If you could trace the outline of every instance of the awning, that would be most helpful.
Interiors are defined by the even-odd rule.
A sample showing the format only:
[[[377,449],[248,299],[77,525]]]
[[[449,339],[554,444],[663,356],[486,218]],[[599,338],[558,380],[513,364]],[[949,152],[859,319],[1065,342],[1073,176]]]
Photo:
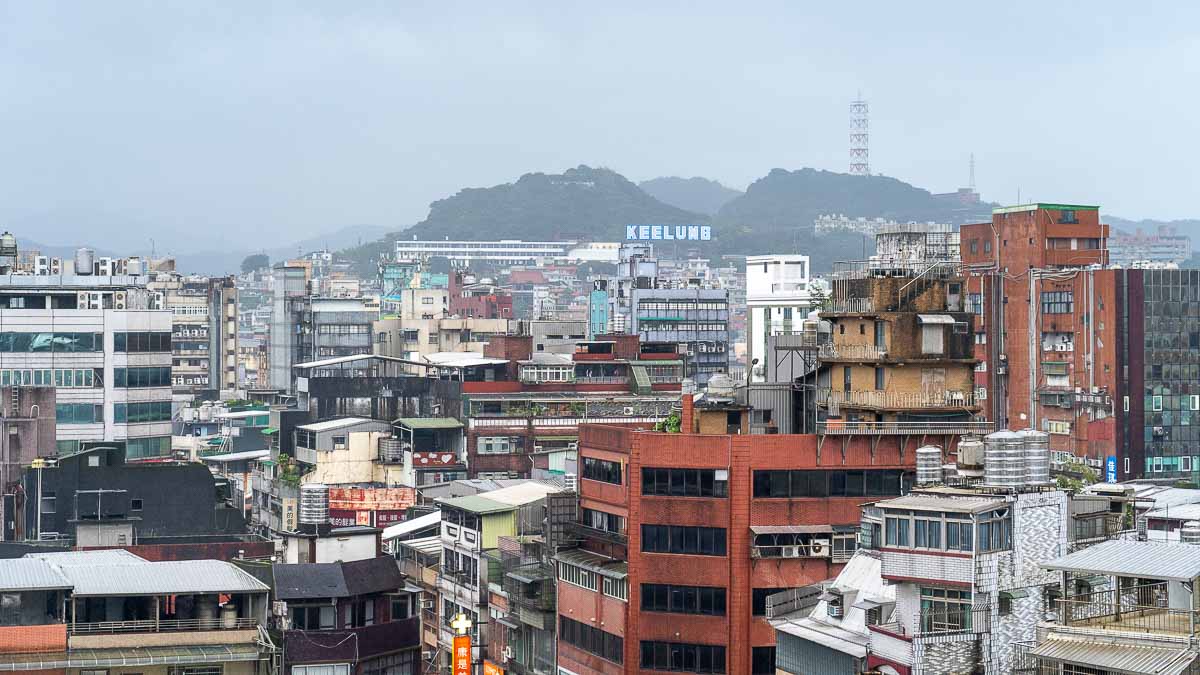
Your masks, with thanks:
[[[421,418],[406,417],[397,419],[392,423],[414,429],[453,429],[462,428],[462,423],[458,420],[454,418],[441,417]]]
[[[953,316],[945,315],[918,314],[918,320],[920,324],[955,324]]]
[[[1186,649],[1169,649],[1092,641],[1051,639],[1040,644],[1030,651],[1031,655],[1051,661],[1086,666],[1109,671],[1150,675],[1178,675],[1188,668],[1196,657],[1196,653]]]
[[[764,525],[760,526],[751,526],[750,529],[753,534],[800,534],[831,533],[834,529],[828,525],[781,525],[777,526]]]
[[[223,437],[215,437],[217,438],[212,438],[206,441],[207,445],[214,446],[218,446],[223,445],[225,441]]]
[[[266,435],[270,435],[278,433],[278,429],[274,427],[266,427],[261,430],[262,434]]]
[[[72,649],[67,652],[60,652],[6,655],[0,662],[0,672],[63,669],[117,668],[185,664],[202,664],[226,662],[263,660],[269,657],[269,652],[250,644],[242,645],[217,645],[95,649]]]
[[[1012,599],[1029,597],[1028,588],[1018,588],[999,592],[999,596],[1002,598]]]
[[[494,621],[514,630],[518,630],[522,627],[519,623],[507,617],[494,617]]]
[[[863,599],[856,602],[851,606],[854,608],[861,609],[865,611],[880,607],[883,603],[873,600],[867,599]]]

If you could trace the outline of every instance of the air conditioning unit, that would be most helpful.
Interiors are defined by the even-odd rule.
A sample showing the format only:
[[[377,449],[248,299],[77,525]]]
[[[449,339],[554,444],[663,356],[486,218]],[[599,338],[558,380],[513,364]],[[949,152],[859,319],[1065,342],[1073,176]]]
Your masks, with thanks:
[[[272,604],[272,614],[276,616],[287,616],[288,612],[287,601],[274,601]]]
[[[435,605],[435,601],[431,598],[423,598],[421,601],[421,609],[433,609]]]
[[[831,550],[831,543],[829,539],[815,539],[810,543],[809,550],[809,555],[813,557],[829,557]]]
[[[513,652],[511,646],[505,646],[502,653],[503,658],[507,661],[513,659]]]
[[[77,309],[87,309],[90,304],[90,293],[86,291],[77,291]]]
[[[1007,370],[1005,366],[997,366],[995,370],[995,374],[1002,375],[1006,374]]]
[[[1008,360],[1006,354],[999,354],[999,360],[1004,361]]]
[[[785,558],[797,558],[802,557],[801,548],[800,546],[784,546],[780,548],[781,552],[780,557]]]
[[[827,612],[828,616],[835,618],[840,618],[843,613],[843,608],[841,604],[837,603],[829,602],[827,606]]]
[[[623,409],[623,415],[630,416],[634,415],[635,409],[631,406],[624,406]]]
[[[127,291],[116,291],[114,294],[114,309],[123,310],[127,308]]]

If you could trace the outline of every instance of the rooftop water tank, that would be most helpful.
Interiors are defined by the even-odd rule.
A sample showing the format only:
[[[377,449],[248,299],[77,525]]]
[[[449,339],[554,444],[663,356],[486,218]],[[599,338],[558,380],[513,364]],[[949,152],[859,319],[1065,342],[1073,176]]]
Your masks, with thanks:
[[[379,439],[379,457],[380,461],[391,463],[403,463],[404,457],[405,444],[401,439],[393,437],[385,437]]]
[[[1019,432],[1023,440],[1023,452],[1026,476],[1025,482],[1030,485],[1047,485],[1051,483],[1050,468],[1049,433],[1033,429],[1027,429]]]
[[[969,478],[983,478],[985,471],[985,456],[984,443],[976,437],[970,436],[964,436],[957,445],[957,461],[956,468],[959,475]]]
[[[314,483],[300,485],[299,523],[304,524],[322,525],[329,523],[329,488],[326,484]]]
[[[942,456],[942,449],[937,446],[923,446],[916,449],[916,466],[917,472],[916,479],[917,485],[931,485],[941,483],[943,479]]]
[[[75,259],[75,275],[93,275],[95,253],[91,248],[80,248],[76,250]]]
[[[1024,455],[1024,440],[1022,436],[1009,430],[1002,430],[989,435],[985,439],[985,471],[984,482],[989,485],[1005,487],[1020,487],[1025,483],[1026,473]]]
[[[1187,544],[1200,545],[1200,521],[1186,521],[1180,531],[1180,542]]]

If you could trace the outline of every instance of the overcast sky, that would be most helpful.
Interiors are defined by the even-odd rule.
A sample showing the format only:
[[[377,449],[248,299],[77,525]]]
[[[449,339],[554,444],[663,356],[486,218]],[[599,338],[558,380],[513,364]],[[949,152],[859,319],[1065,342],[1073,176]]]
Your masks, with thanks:
[[[966,184],[969,153],[976,155],[978,189],[991,201],[1066,201],[1097,203],[1114,216],[1169,218],[1200,216],[1195,187],[1199,11],[1193,3],[1009,2],[977,3],[735,3],[557,2],[553,3],[349,2],[89,2],[0,2],[0,226],[45,243],[140,247],[152,236],[163,245],[213,249],[240,239],[239,248],[278,245],[357,223],[402,228],[423,218],[430,202],[464,187],[506,183],[529,171],[555,172],[583,163],[610,167],[637,181],[661,175],[707,176],[741,189],[774,167],[846,170],[848,103],[860,89],[871,105],[871,169],[932,190],[947,191]]]

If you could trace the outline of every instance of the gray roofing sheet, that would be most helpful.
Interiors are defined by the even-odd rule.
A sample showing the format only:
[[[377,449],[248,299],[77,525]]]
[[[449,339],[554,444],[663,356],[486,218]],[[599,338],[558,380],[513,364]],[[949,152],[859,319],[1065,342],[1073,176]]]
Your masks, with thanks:
[[[1151,542],[1127,540],[1114,540],[1101,543],[1045,563],[1041,566],[1047,569],[1090,573],[1104,575],[1187,581],[1200,577],[1200,546],[1187,544]]]
[[[0,591],[29,591],[59,589],[70,589],[71,582],[54,567],[45,561],[40,559],[20,558],[0,561]]]
[[[99,550],[65,551],[38,553],[29,553],[24,557],[44,560],[57,566],[81,565],[121,564],[148,562],[144,559],[124,549],[99,549]]]
[[[1159,675],[1177,675],[1183,672],[1196,657],[1196,653],[1185,649],[1178,650],[1091,641],[1051,639],[1041,643],[1031,651],[1032,655],[1048,660],[1092,667],[1107,671]]]
[[[902,509],[972,513],[987,511],[1004,506],[1005,501],[999,498],[923,495],[913,494],[879,502],[876,506],[886,509]]]
[[[239,661],[253,661],[268,658],[268,653],[251,644],[235,645],[173,646],[130,648],[92,648],[72,649],[68,652],[33,653],[29,654],[10,654],[0,661],[0,672],[11,671],[26,671],[86,668],[98,668],[185,664],[206,664]]]
[[[62,566],[58,569],[72,584],[76,596],[160,595],[177,594],[251,592],[268,591],[269,587],[230,563],[214,560],[189,560],[115,564]]]

